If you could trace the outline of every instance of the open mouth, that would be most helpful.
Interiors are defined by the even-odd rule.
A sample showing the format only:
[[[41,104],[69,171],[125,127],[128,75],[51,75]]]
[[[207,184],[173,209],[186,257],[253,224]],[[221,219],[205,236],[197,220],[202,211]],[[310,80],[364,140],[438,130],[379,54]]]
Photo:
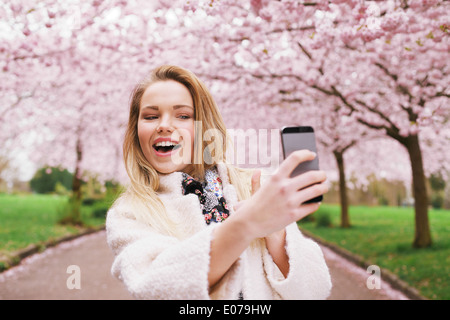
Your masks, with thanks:
[[[159,153],[170,153],[168,152],[174,151],[180,148],[181,148],[182,145],[178,143],[169,141],[164,141],[166,142],[159,142],[153,145],[153,148]]]

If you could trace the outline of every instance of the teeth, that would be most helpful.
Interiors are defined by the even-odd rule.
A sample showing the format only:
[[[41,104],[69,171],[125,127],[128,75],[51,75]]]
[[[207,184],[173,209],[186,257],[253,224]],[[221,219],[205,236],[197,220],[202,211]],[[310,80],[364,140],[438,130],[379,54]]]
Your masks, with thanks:
[[[178,144],[173,142],[167,141],[162,141],[164,142],[159,142],[154,145],[157,147],[161,147],[174,146]]]

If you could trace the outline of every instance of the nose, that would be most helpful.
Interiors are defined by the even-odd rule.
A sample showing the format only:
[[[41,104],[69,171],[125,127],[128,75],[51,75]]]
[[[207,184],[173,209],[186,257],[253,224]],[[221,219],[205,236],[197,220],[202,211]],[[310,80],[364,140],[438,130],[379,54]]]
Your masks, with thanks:
[[[170,117],[162,117],[160,121],[156,130],[158,133],[167,132],[172,133],[174,130],[170,120]]]

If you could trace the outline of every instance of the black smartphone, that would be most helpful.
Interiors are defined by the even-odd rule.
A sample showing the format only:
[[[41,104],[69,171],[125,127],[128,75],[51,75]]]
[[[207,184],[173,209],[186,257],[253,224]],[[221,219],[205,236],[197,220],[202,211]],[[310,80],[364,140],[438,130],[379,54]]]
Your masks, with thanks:
[[[282,143],[283,155],[284,159],[290,155],[293,151],[306,149],[311,151],[317,153],[316,142],[314,130],[311,126],[294,126],[290,127],[284,127],[280,130],[281,132],[281,139]],[[317,155],[314,160],[300,163],[292,172],[291,177],[293,177],[308,171],[313,170],[319,170],[319,160]],[[307,201],[304,203],[320,202],[324,199],[322,195]]]

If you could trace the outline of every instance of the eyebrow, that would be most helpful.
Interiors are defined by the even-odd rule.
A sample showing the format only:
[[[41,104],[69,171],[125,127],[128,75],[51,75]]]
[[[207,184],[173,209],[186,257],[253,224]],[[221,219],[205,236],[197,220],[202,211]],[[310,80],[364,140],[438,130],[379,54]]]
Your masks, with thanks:
[[[174,105],[173,108],[175,110],[185,107],[189,108],[194,109],[192,106],[186,105]],[[143,108],[141,109],[146,109],[159,110],[159,107],[158,106],[154,106],[150,105],[151,106],[146,106]]]

